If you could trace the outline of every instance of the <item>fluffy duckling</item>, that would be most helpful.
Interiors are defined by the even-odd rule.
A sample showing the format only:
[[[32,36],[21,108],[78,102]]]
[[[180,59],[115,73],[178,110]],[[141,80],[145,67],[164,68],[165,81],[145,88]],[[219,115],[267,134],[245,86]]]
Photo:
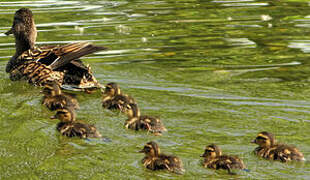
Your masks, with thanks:
[[[121,93],[121,91],[117,83],[112,82],[105,85],[105,89],[103,93],[102,106],[105,108],[112,110],[119,110],[124,113],[126,105],[132,103],[136,103],[134,99],[131,97],[125,94]]]
[[[153,117],[145,115],[140,116],[140,111],[137,105],[138,104],[128,104],[125,112],[127,114],[128,118],[125,123],[125,127],[128,129],[139,130],[146,130],[149,132],[154,133],[154,135],[161,135],[161,133],[167,131],[160,119],[158,118]]]
[[[60,86],[55,82],[51,82],[44,85],[43,93],[44,95],[42,100],[42,104],[46,106],[49,109],[53,111],[57,109],[61,109],[65,107],[67,107],[75,109],[79,109],[79,105],[77,99],[70,95],[69,95],[62,93]]]
[[[278,160],[282,162],[297,161],[304,161],[305,159],[303,153],[302,153],[296,148],[295,147],[283,144],[277,144],[273,134],[269,133],[270,132],[263,131],[258,134],[256,138],[251,142],[259,145],[256,149],[255,147],[254,153],[258,156],[271,160]]]
[[[76,121],[75,118],[76,116],[74,110],[69,108],[64,108],[62,109],[58,109],[56,115],[51,117],[51,119],[58,119],[62,122],[57,123],[57,129],[61,134],[65,136],[72,137],[77,136],[81,138],[86,138],[90,137],[91,138],[95,138],[102,137],[101,135],[93,125],[85,124],[84,122]]]
[[[152,141],[147,143],[141,151],[138,152],[143,153],[145,153],[145,157],[142,160],[143,165],[147,168],[151,170],[167,170],[174,173],[183,174],[185,171],[183,167],[182,161],[177,157],[172,155],[168,155],[162,154],[161,155],[159,146],[154,142]]]
[[[43,86],[46,81],[56,81],[64,88],[81,91],[83,90],[88,91],[88,89],[100,88],[101,86],[93,75],[89,66],[84,65],[82,61],[78,58],[107,48],[103,47],[95,46],[87,42],[81,42],[64,45],[53,45],[43,46],[39,48],[35,46],[37,31],[32,12],[30,9],[22,8],[15,12],[12,28],[4,34],[8,35],[13,34],[15,38],[15,43],[16,51],[6,66],[6,72],[10,74],[10,79],[15,80],[26,79],[31,83],[36,85]]]
[[[242,160],[239,158],[235,156],[222,155],[222,151],[221,150],[217,145],[213,144],[211,144],[206,147],[203,155],[200,156],[205,158],[204,159],[203,166],[208,168],[215,169],[223,169],[228,170],[228,172],[229,174],[233,174],[231,170],[234,169],[244,169],[246,168]]]

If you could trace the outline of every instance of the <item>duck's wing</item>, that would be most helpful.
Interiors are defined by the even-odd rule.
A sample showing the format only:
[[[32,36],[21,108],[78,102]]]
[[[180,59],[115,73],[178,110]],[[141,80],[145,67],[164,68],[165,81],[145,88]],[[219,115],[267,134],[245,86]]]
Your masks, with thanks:
[[[107,49],[104,47],[96,46],[91,44],[87,42],[77,42],[79,43],[66,44],[68,45],[60,46],[46,46],[26,51],[21,55],[20,54],[19,59],[28,60],[33,60],[41,63],[51,67],[52,70],[56,69],[65,65],[71,62],[80,66],[81,64],[80,62],[76,60],[83,56],[99,51]]]

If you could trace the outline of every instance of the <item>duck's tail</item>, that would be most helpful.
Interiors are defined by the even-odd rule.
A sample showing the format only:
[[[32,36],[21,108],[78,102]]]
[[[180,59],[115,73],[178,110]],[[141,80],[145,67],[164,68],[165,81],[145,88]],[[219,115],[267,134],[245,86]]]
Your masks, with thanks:
[[[56,50],[55,54],[57,55],[58,53],[56,52],[58,52],[63,55],[57,60],[58,61],[53,62],[50,66],[53,70],[63,66],[69,63],[73,60],[78,59],[83,56],[94,53],[95,52],[107,49],[106,47],[96,46],[91,44],[87,42],[79,42],[81,43],[76,43],[70,44],[60,47]]]

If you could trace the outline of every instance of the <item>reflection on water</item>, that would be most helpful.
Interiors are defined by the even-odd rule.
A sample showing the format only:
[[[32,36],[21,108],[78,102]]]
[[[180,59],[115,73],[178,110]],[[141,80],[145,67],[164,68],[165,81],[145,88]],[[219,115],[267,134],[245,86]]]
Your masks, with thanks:
[[[246,179],[277,179],[285,177],[289,179],[309,179],[310,169],[309,163],[301,164],[286,164],[274,163],[257,158],[250,152],[256,147],[248,142],[261,130],[272,131],[281,141],[296,145],[304,152],[306,159],[310,159],[309,122],[310,103],[309,78],[310,72],[308,55],[310,46],[309,25],[309,3],[301,0],[280,1],[230,0],[196,1],[110,1],[100,0],[78,1],[48,0],[44,1],[32,1],[0,2],[0,14],[1,18],[0,35],[0,80],[0,162],[0,179],[40,179],[44,178],[89,179],[124,179],[164,178],[177,179],[181,177],[167,172],[151,172],[144,169],[140,162],[142,155],[136,152],[149,140],[156,140],[165,152],[173,153],[181,157],[188,172],[181,178],[192,179],[210,178],[217,179],[232,178],[223,172],[217,172],[202,168],[199,157],[205,145],[215,142],[227,153],[239,155],[251,171],[247,173],[241,172],[235,178]],[[14,53],[14,38],[3,35],[11,26],[14,12],[21,7],[30,7],[33,11],[38,31],[37,46],[87,41],[110,48],[82,59],[91,65],[98,80],[103,83],[113,81],[119,83],[124,91],[136,98],[143,113],[161,117],[168,130],[162,137],[157,137],[141,132],[132,132],[123,128],[125,116],[101,109],[99,92],[91,95],[77,94],[81,108],[77,113],[79,119],[96,125],[105,138],[87,141],[62,137],[55,131],[56,122],[49,119],[52,113],[41,106],[40,88],[30,86],[24,82],[11,82],[4,71],[7,61]]]

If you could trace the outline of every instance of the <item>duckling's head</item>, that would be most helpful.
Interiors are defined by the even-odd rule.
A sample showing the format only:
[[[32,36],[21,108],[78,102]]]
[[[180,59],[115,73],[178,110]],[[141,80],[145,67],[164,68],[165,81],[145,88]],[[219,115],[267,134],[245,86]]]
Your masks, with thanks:
[[[60,86],[56,83],[52,82],[54,83],[48,83],[44,85],[43,94],[46,95],[52,96],[61,95],[61,90]]]
[[[266,148],[273,146],[275,144],[275,140],[274,135],[268,132],[264,131],[262,132],[260,132],[257,136],[252,142],[253,143],[255,143],[259,145],[259,147]]]
[[[140,111],[137,105],[138,104],[132,103],[128,104],[127,105],[125,108],[125,115],[126,113],[129,118],[136,117],[140,117]]]
[[[50,118],[53,119],[58,119],[62,122],[70,122],[75,121],[75,116],[76,118],[75,111],[73,109],[69,108],[65,108],[61,109],[57,109],[56,112],[56,114]]]
[[[203,155],[201,155],[201,157],[210,158],[215,158],[222,155],[222,151],[221,150],[218,146],[214,144],[209,144],[211,145],[206,146],[205,151]]]
[[[34,48],[35,43],[37,35],[37,32],[33,17],[32,11],[26,8],[22,8],[15,12],[12,28],[4,34],[7,34],[5,35],[14,34],[16,43],[16,53],[19,55],[26,50]]]
[[[117,83],[112,82],[105,85],[104,95],[105,94],[111,96],[113,96],[121,94],[120,88],[119,87]]]
[[[145,155],[153,157],[158,157],[160,154],[160,149],[158,145],[158,144],[153,141],[149,142],[148,142],[141,151],[138,152],[143,153],[145,153]]]

